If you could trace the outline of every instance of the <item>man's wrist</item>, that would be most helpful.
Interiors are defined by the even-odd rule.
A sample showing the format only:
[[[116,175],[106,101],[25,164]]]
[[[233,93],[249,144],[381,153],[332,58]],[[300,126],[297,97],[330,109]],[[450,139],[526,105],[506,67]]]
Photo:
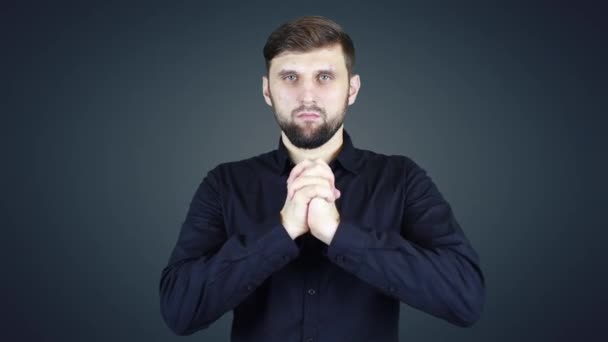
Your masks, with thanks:
[[[283,219],[282,214],[280,216],[280,220],[281,224],[285,230],[292,240],[295,240],[299,235],[292,229],[290,229],[290,225]]]

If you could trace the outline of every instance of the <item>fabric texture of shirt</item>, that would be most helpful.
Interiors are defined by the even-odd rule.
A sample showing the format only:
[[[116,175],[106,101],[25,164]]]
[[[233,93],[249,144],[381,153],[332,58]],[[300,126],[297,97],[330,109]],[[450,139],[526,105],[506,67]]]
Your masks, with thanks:
[[[449,205],[426,172],[409,157],[376,153],[354,147],[350,135],[343,129],[343,145],[337,157],[329,163],[335,177],[335,185],[342,195],[335,201],[341,220],[329,246],[307,233],[292,240],[280,220],[280,212],[285,202],[288,176],[294,165],[281,138],[277,149],[244,160],[222,163],[206,173],[194,194],[168,263],[162,271],[159,284],[161,314],[167,325],[178,335],[189,335],[208,327],[226,313],[232,311],[231,341],[380,342],[398,341],[400,302],[459,326],[470,326],[480,318],[485,296],[485,283],[478,256],[460,227]]]

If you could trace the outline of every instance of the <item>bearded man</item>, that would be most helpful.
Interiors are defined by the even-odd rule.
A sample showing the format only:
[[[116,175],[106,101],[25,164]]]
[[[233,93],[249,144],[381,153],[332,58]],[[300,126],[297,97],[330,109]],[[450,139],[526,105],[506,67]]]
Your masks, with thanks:
[[[450,206],[426,172],[409,157],[382,154],[355,147],[344,125],[347,108],[354,103],[361,86],[360,76],[353,72],[355,52],[352,40],[336,22],[323,17],[299,17],[282,25],[270,34],[264,49],[267,73],[262,78],[263,98],[272,109],[281,132],[277,149],[247,159],[219,164],[207,173],[195,192],[174,249],[160,279],[160,304],[164,321],[177,335],[189,335],[206,328],[229,311],[233,312],[231,341],[354,341],[397,342],[400,302],[459,326],[471,326],[480,318],[485,296],[485,284],[478,257],[455,218]]]

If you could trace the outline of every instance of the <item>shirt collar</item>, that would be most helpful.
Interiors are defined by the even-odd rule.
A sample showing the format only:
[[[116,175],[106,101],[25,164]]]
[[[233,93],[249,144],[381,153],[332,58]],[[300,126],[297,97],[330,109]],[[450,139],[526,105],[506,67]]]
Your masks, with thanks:
[[[336,159],[342,167],[356,175],[359,171],[357,160],[357,154],[351,138],[346,129],[343,129],[343,145]],[[275,155],[277,165],[277,169],[280,174],[283,175],[291,170],[294,164],[289,157],[288,151],[280,136],[278,146]],[[331,166],[336,161],[332,161],[329,166]]]

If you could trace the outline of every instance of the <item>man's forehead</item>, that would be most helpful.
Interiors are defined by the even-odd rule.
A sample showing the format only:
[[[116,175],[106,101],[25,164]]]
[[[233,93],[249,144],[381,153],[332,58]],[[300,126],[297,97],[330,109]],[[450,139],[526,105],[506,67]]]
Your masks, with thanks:
[[[340,45],[323,47],[304,52],[298,51],[285,51],[273,58],[271,62],[271,68],[275,72],[280,72],[283,70],[305,71],[312,70],[326,70],[339,71],[346,68],[344,57]]]

